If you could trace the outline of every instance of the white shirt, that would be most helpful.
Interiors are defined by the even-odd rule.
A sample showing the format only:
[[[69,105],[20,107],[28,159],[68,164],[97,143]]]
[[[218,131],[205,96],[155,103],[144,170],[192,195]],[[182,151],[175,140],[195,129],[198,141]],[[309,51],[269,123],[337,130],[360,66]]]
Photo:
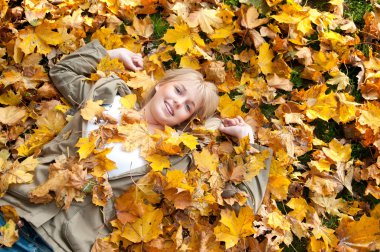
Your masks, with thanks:
[[[110,178],[118,176],[123,173],[131,171],[146,164],[147,164],[146,160],[141,157],[139,148],[131,152],[124,151],[122,147],[122,143],[110,143],[105,145],[106,148],[112,148],[111,152],[107,154],[107,158],[115,162],[117,168],[113,170],[108,172]],[[118,95],[116,95],[112,104],[105,107],[105,113],[111,116],[116,119],[118,123],[120,123],[121,117],[120,109],[122,108],[120,101],[121,97]],[[95,124],[96,117],[88,122],[86,132],[86,136],[88,136],[90,132],[99,128],[100,124]]]

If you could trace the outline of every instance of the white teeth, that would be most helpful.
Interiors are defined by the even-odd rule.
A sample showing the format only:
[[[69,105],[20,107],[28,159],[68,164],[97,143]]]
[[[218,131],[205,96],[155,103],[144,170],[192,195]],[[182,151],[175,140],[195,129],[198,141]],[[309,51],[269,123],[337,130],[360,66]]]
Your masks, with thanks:
[[[170,115],[171,114],[173,117],[174,115],[174,113],[172,108],[166,101],[165,103],[166,107]]]

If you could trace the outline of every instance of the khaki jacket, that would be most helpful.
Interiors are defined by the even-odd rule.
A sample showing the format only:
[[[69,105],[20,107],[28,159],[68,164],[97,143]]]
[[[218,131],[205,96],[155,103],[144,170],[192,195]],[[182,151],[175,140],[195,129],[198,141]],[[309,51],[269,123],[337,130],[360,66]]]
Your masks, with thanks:
[[[88,99],[97,100],[103,100],[104,104],[112,103],[117,92],[122,96],[131,93],[125,82],[115,75],[98,80],[95,84],[87,83],[86,78],[90,73],[95,71],[97,63],[108,54],[96,39],[74,53],[67,56],[52,68],[49,74],[55,86],[65,98],[74,107],[75,113],[72,119],[55,138],[43,147],[39,160],[40,164],[36,169],[33,184],[12,185],[6,195],[0,199],[0,205],[10,204],[15,206],[19,215],[31,223],[39,234],[53,247],[54,251],[89,251],[96,238],[103,237],[110,233],[108,222],[115,218],[112,199],[103,209],[92,204],[91,197],[86,197],[84,202],[73,202],[70,208],[66,211],[57,207],[55,202],[43,205],[30,203],[28,197],[29,192],[47,179],[49,164],[54,161],[56,157],[63,154],[74,155],[77,149],[74,147],[80,137],[84,136],[83,129],[86,129],[86,121],[82,120],[79,109]],[[240,188],[249,194],[249,204],[257,211],[264,195],[268,179],[271,158],[267,158],[266,163],[266,169],[262,170],[252,181],[241,184]],[[149,171],[149,166],[143,166],[139,168],[109,179],[116,198],[133,183]],[[171,157],[172,168],[186,171],[191,161],[191,156]],[[262,150],[267,147],[255,145],[257,149]]]

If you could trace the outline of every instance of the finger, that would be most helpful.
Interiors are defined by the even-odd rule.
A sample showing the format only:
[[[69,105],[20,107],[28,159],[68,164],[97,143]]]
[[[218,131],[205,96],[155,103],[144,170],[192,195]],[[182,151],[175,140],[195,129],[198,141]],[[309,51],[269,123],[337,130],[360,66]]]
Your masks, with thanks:
[[[239,123],[245,123],[244,119],[240,116],[237,116],[237,119]]]

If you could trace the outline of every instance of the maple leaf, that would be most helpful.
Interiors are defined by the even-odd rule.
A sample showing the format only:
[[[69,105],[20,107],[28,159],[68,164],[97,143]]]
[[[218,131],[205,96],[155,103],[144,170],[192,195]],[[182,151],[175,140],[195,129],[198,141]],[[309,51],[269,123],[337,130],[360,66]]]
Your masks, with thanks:
[[[22,51],[24,53],[27,55],[32,53],[36,50],[39,53],[44,54],[48,54],[51,50],[50,46],[43,41],[35,32],[34,30],[29,27],[26,29],[21,31],[19,37],[22,41],[18,43],[18,49],[19,47]]]
[[[16,106],[20,103],[22,98],[19,93],[15,93],[11,90],[8,90],[7,93],[2,93],[4,94],[0,95],[0,103],[6,105],[11,105]]]
[[[189,56],[183,56],[181,59],[180,63],[180,67],[185,68],[191,68],[195,70],[199,70],[201,67],[197,58]]]
[[[163,38],[167,43],[175,43],[174,47],[177,53],[177,54],[182,55],[189,51],[191,52],[194,48],[197,45],[201,47],[205,46],[204,42],[198,33],[193,33],[191,32],[189,26],[185,23],[181,23],[183,24],[174,24],[174,29],[168,29],[166,33]]]
[[[8,106],[4,108],[0,108],[0,123],[5,124],[10,126],[15,125],[22,122],[22,118],[23,120],[27,115],[27,113],[25,109],[14,106]]]
[[[90,252],[115,252],[118,250],[111,243],[99,238],[97,238],[93,246],[92,247]]]
[[[269,158],[270,154],[268,150],[265,150],[253,155],[249,155],[247,159],[246,166],[246,171],[245,180],[250,180],[254,177],[257,176],[262,169],[265,169],[265,161]]]
[[[262,73],[266,75],[273,72],[273,65],[272,60],[274,57],[274,55],[271,49],[270,50],[270,46],[268,43],[264,43],[260,46],[259,51],[258,60],[258,64],[260,68]]]
[[[99,137],[94,135],[95,134],[91,134],[90,137],[83,138],[79,138],[79,139],[75,146],[79,148],[77,152],[79,153],[80,159],[80,160],[84,159],[90,155],[96,147],[96,142],[98,141]]]
[[[131,94],[124,96],[120,99],[120,103],[127,109],[131,109],[134,108],[137,100],[137,96],[134,94]]]
[[[38,37],[47,44],[53,45],[57,45],[63,43],[64,39],[63,41],[62,35],[58,32],[54,31],[53,30],[57,28],[55,22],[50,22],[46,20],[44,20],[44,22],[40,25],[35,28],[35,32]]]
[[[81,116],[86,120],[91,120],[95,117],[102,115],[100,114],[106,109],[100,105],[104,104],[103,103],[103,101],[99,100],[95,101],[91,100],[87,100],[85,105],[81,110]]]
[[[36,150],[52,139],[59,133],[64,126],[66,122],[62,112],[47,109],[47,113],[43,113],[41,116],[37,117],[36,125],[38,128],[33,130],[33,133],[30,138],[17,148],[18,154],[20,156],[28,156]]]
[[[266,218],[268,225],[274,229],[281,228],[279,229],[290,231],[290,228],[291,226],[288,220],[281,214],[277,212],[272,212],[267,215]]]
[[[307,104],[308,105],[308,109],[306,111],[306,116],[311,119],[319,118],[323,120],[327,121],[331,118],[335,117],[338,105],[336,97],[334,93],[331,93],[327,95],[323,94],[320,94],[316,100],[314,100],[310,99]]]
[[[223,118],[229,117],[230,118],[238,116],[238,115],[243,116],[244,116],[244,114],[241,109],[241,108],[243,105],[243,99],[241,98],[237,98],[234,100],[233,100],[226,94],[224,94],[224,95],[220,97],[219,105],[218,106],[218,110]]]
[[[128,73],[131,78],[126,81],[126,84],[130,87],[134,89],[142,88],[143,91],[147,91],[151,89],[154,85],[155,83],[152,79],[146,72],[145,69],[144,71],[140,71],[136,73],[132,72],[130,72]]]
[[[273,75],[267,76],[267,81],[269,86],[277,89],[281,89],[287,91],[291,91],[293,87],[293,83],[288,79],[279,77],[275,72]]]
[[[241,21],[241,25],[249,29],[252,29],[262,25],[268,22],[270,20],[267,18],[259,19],[259,14],[255,6],[251,6],[246,10],[243,8],[240,9],[241,12],[243,17]]]
[[[140,36],[145,38],[149,38],[153,33],[154,31],[152,22],[149,16],[147,16],[143,19],[140,19],[136,17],[133,18],[132,28],[131,26],[127,26],[126,29],[126,30],[129,35],[136,36]]]
[[[379,106],[375,103],[368,102],[364,108],[360,110],[361,114],[360,115],[358,121],[361,125],[368,125],[374,132],[376,134],[380,132],[380,110]]]
[[[11,163],[3,159],[0,159],[0,165],[1,163],[0,170],[1,175],[0,178],[0,196],[3,196],[7,190],[9,185],[12,184],[28,183],[32,182],[33,178],[33,174],[31,172],[37,167],[38,163],[37,158],[29,157],[20,163],[17,161]]]
[[[246,207],[241,208],[237,217],[235,212],[228,209],[223,209],[221,212],[221,216],[220,223],[214,229],[214,231],[217,241],[224,241],[226,245],[226,250],[234,246],[238,243],[239,239],[246,237],[255,233],[255,231],[253,228],[253,224],[254,216],[253,211],[250,207],[244,206]]]
[[[189,27],[194,28],[198,26],[200,26],[201,30],[206,33],[211,34],[214,32],[214,28],[220,28],[222,24],[222,20],[218,17],[218,11],[216,10],[205,8],[203,8],[194,12],[193,12],[188,16],[187,23]]]
[[[332,160],[335,162],[348,162],[351,157],[351,145],[349,144],[344,145],[340,143],[337,139],[334,138],[329,144],[329,148],[323,147],[322,149],[325,154]]]
[[[9,220],[8,220],[4,226],[0,226],[0,244],[1,244],[7,247],[12,247],[12,246],[19,238],[18,230],[16,230],[16,223],[11,219]]]
[[[146,157],[152,150],[156,145],[155,143],[150,136],[147,127],[148,126],[144,123],[132,123],[134,124],[129,124],[121,126],[118,126],[118,131],[121,136],[125,139],[124,141],[124,145],[123,145],[126,151],[132,151],[136,149],[140,148],[140,152],[141,156]]]
[[[339,226],[336,231],[337,235],[340,240],[338,245],[338,249],[343,250],[371,250],[371,251],[380,249],[380,235],[379,237],[380,230],[379,219],[374,218],[363,215],[358,222],[345,217],[341,221]]]
[[[95,176],[96,177],[103,177],[106,172],[117,168],[116,163],[108,158],[107,157],[107,156],[111,151],[113,149],[107,148],[104,149],[100,151],[96,150],[93,151],[95,160],[95,165],[91,174]],[[89,150],[90,148],[91,150],[92,146],[90,143]],[[86,161],[89,162],[88,158]],[[85,154],[81,154],[84,155],[85,157]],[[82,144],[81,149],[83,145]]]
[[[219,160],[217,155],[215,154],[211,154],[209,150],[205,148],[200,152],[194,152],[193,155],[195,164],[199,170],[203,172],[214,171],[217,169]]]
[[[155,209],[155,210],[147,212],[143,216],[132,223],[126,223],[123,229],[121,236],[126,239],[135,243],[142,242],[148,242],[156,238],[163,233],[161,223],[163,217],[163,213],[161,209]]]
[[[338,242],[337,238],[334,234],[334,230],[326,227],[322,225],[320,220],[317,214],[315,212],[312,214],[313,228],[312,233],[316,239],[318,239],[322,238],[325,246],[324,249],[328,250],[329,248],[330,247],[335,248]]]
[[[156,154],[154,154],[149,156],[145,159],[149,162],[151,162],[150,165],[153,171],[161,171],[165,168],[169,168],[170,166],[170,162],[168,157],[167,156],[163,156]]]
[[[118,34],[114,33],[114,31],[112,29],[103,27],[99,29],[94,33],[92,34],[91,39],[91,40],[98,39],[103,46],[108,50],[123,47],[122,36]]]

